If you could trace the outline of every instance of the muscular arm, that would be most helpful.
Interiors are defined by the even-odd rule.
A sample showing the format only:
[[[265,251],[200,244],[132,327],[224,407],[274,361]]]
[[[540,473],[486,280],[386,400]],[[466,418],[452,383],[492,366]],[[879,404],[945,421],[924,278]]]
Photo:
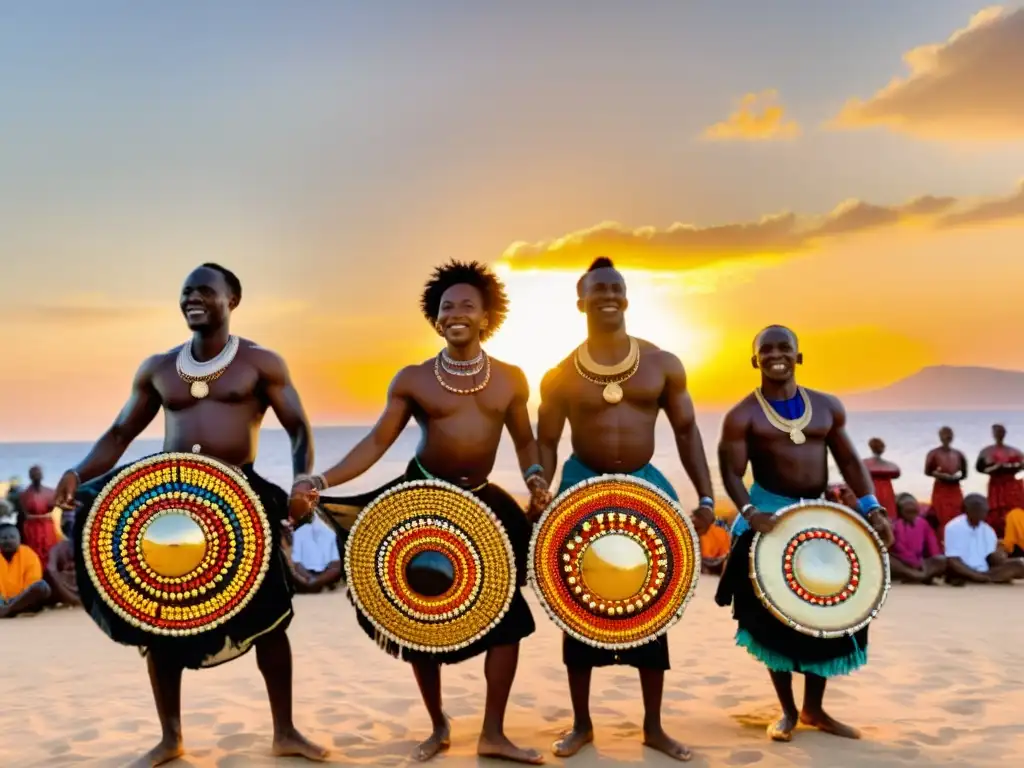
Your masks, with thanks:
[[[749,493],[743,481],[748,462],[747,432],[749,428],[749,421],[741,405],[729,412],[724,419],[718,449],[719,465],[725,491],[739,511],[750,503]]]
[[[410,367],[399,372],[389,387],[387,404],[384,411],[370,432],[339,462],[323,473],[328,488],[343,484],[361,475],[374,465],[394,443],[407,425],[412,415],[412,404],[409,381],[414,372]]]
[[[264,353],[260,365],[267,401],[290,438],[293,469],[294,476],[310,472],[313,464],[314,450],[311,427],[298,394],[292,382],[287,366],[282,358],[272,353]]]
[[[673,431],[680,460],[700,498],[712,498],[713,490],[709,469],[700,432],[697,426],[693,403],[687,388],[687,379],[684,367],[675,355],[663,353],[666,367],[666,383],[661,400],[661,405],[667,416]],[[705,521],[710,524],[714,519],[714,511],[702,508]]]
[[[162,361],[162,356],[155,356],[146,360],[139,369],[132,384],[130,397],[110,428],[103,434],[83,460],[74,469],[81,482],[86,482],[111,470],[132,442],[155,418],[161,406],[160,397],[153,384],[153,375]]]
[[[525,473],[532,466],[540,464],[540,459],[538,445],[534,435],[527,408],[527,404],[529,397],[529,385],[524,374],[518,367],[510,366],[510,372],[513,378],[514,393],[513,400],[506,414],[505,425],[514,443],[521,472]]]
[[[544,477],[548,484],[552,482],[557,466],[557,452],[567,418],[568,411],[560,390],[561,368],[554,368],[546,374],[541,383],[541,401],[538,414],[538,435],[539,463],[544,467]]]
[[[858,499],[874,493],[874,485],[869,472],[858,455],[855,447],[846,430],[846,410],[836,398],[830,398],[833,415],[833,424],[827,438],[827,444],[846,483]]]

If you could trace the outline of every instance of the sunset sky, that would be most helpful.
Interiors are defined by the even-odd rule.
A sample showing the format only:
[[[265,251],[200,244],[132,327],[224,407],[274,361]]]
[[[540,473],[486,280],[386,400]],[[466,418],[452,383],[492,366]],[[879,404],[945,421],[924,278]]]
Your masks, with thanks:
[[[437,338],[418,312],[419,289],[434,265],[449,258],[487,260],[505,277],[513,303],[510,318],[488,349],[525,369],[533,384],[582,339],[585,324],[575,308],[574,281],[594,256],[610,255],[628,276],[630,330],[681,355],[699,407],[718,408],[745,394],[756,382],[748,361],[751,336],[766,323],[789,323],[802,335],[805,383],[843,393],[881,386],[934,362],[1024,369],[1024,87],[1024,10],[959,0],[828,2],[729,0],[688,4],[669,0],[484,3],[462,1],[134,3],[100,1],[10,4],[0,28],[4,105],[0,115],[0,241],[4,254],[0,331],[8,360],[0,369],[0,440],[91,438],[107,425],[122,404],[139,361],[186,338],[176,299],[183,278],[199,261],[218,260],[241,275],[245,295],[233,328],[283,354],[316,423],[365,423],[375,417],[394,371],[436,353]]]

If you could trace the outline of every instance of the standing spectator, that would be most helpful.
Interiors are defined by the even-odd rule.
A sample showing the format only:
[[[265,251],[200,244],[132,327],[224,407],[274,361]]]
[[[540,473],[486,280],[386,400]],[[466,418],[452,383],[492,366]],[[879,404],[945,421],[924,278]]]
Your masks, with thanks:
[[[42,485],[43,475],[41,468],[37,465],[29,469],[30,486],[20,493],[19,500],[24,519],[23,526],[23,542],[34,551],[42,563],[48,563],[50,549],[58,540],[56,528],[52,514],[55,504],[54,491]]]

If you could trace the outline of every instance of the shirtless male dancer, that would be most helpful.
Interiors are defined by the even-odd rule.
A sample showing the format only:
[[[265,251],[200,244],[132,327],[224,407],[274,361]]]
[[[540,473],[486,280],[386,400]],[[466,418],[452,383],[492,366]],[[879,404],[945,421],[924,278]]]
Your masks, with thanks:
[[[828,716],[822,706],[827,677],[847,674],[866,663],[867,627],[851,638],[819,639],[795,631],[769,613],[754,593],[749,574],[749,551],[755,531],[769,533],[776,524],[775,512],[801,499],[821,499],[828,483],[828,454],[830,450],[844,479],[857,498],[857,508],[879,532],[887,547],[893,542],[886,512],[874,496],[871,478],[846,431],[846,413],[840,401],[832,396],[797,386],[794,367],[803,362],[796,335],[786,327],[770,325],[754,338],[752,364],[761,374],[760,387],[734,407],[725,417],[719,448],[719,460],[725,490],[740,512],[733,527],[734,545],[715,599],[721,607],[731,604],[738,627],[735,642],[768,667],[784,716],[767,729],[772,741],[789,741],[798,721],[828,733],[849,738],[859,738],[859,731]],[[805,691],[802,711],[796,708],[791,680],[794,671],[805,675]],[[749,462],[755,481],[748,492],[743,479]]]
[[[287,517],[286,492],[258,476],[253,469],[260,426],[267,409],[272,408],[290,437],[294,473],[308,472],[314,455],[310,427],[284,361],[275,353],[229,333],[230,316],[242,297],[241,283],[232,272],[217,264],[204,264],[185,278],[179,305],[193,337],[183,346],[148,358],[137,371],[129,400],[112,424],[79,465],[64,472],[55,491],[57,505],[73,510],[76,498],[83,503],[76,520],[76,540],[96,496],[117,471],[115,465],[133,441],[164,408],[164,452],[199,452],[240,469],[262,501],[271,524],[278,527]],[[76,567],[80,597],[85,608],[113,639],[140,647],[147,660],[149,675],[162,730],[162,741],[145,756],[152,766],[168,762],[183,754],[180,697],[183,669],[211,667],[242,655],[255,645],[258,666],[265,680],[273,721],[273,754],[323,760],[328,752],[300,735],[292,721],[292,655],[286,629],[292,617],[291,590],[279,549],[279,535],[275,535],[271,567],[249,606],[220,628],[192,637],[165,638],[141,637],[106,609],[85,569],[83,552],[76,551]],[[197,397],[181,373],[224,354],[221,375],[209,383],[207,396]]]
[[[629,474],[648,481],[678,501],[678,496],[664,475],[650,463],[655,451],[655,428],[660,410],[664,410],[674,432],[680,460],[700,496],[699,507],[692,519],[700,535],[715,521],[710,474],[687,385],[685,369],[678,358],[648,342],[630,337],[625,328],[626,283],[609,258],[596,259],[577,284],[578,308],[587,316],[587,342],[545,375],[542,382],[538,429],[541,459],[546,479],[552,480],[557,466],[557,451],[566,421],[570,423],[573,452],[563,467],[559,493],[587,479],[605,474]],[[644,704],[644,744],[683,762],[693,757],[689,749],[666,734],[660,719],[665,670],[670,669],[667,637],[622,652],[597,649],[564,634],[563,652],[574,713],[573,727],[552,747],[558,757],[572,756],[594,739],[589,703],[592,668],[624,664],[638,669]],[[606,378],[619,382],[621,399],[605,395]],[[592,369],[623,369],[604,378]]]
[[[490,507],[506,529],[514,550],[520,588],[525,584],[531,525],[519,504],[501,488],[489,482],[503,430],[507,429],[514,443],[525,483],[531,495],[531,515],[535,520],[550,501],[527,408],[529,386],[521,369],[488,356],[480,346],[501,326],[509,307],[502,283],[485,267],[477,263],[452,262],[435,270],[422,295],[421,306],[425,316],[446,343],[437,357],[402,369],[391,382],[385,410],[372,430],[338,463],[322,474],[298,481],[292,491],[291,517],[302,521],[317,502],[320,490],[349,482],[369,470],[398,438],[412,418],[423,430],[419,446],[402,479],[442,479],[469,490]],[[434,731],[415,751],[414,758],[424,762],[450,746],[450,723],[442,707],[441,665],[458,663],[486,652],[485,673],[487,688],[484,719],[477,754],[531,764],[543,763],[540,752],[515,746],[504,734],[504,714],[518,663],[520,641],[536,630],[529,606],[518,589],[507,614],[487,635],[462,650],[438,654],[393,647],[388,649],[411,664]],[[360,625],[373,638],[375,627],[357,610]],[[363,507],[376,493],[362,495]]]

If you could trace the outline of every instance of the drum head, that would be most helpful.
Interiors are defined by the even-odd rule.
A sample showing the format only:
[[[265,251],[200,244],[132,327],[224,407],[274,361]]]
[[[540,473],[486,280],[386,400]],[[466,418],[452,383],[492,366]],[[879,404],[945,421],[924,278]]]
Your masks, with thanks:
[[[350,592],[357,606],[381,634],[404,648],[433,653],[451,652],[470,645],[491,630],[508,611],[518,585],[512,546],[505,530],[491,510],[473,494],[441,480],[424,480],[402,483],[387,490],[365,507],[356,519],[346,543],[345,570]]]
[[[775,616],[799,632],[816,637],[829,638],[853,634],[867,625],[879,613],[890,588],[889,559],[881,540],[864,518],[841,505],[815,499],[790,506],[777,513],[777,525],[770,534],[755,534],[750,551],[750,574],[756,592],[763,603]]]
[[[274,534],[259,499],[240,472],[210,457],[181,453],[165,453],[146,458],[124,468],[102,489],[89,511],[83,529],[82,547],[87,571],[101,599],[126,622],[154,635],[173,636],[195,635],[222,625],[240,612],[254,596],[269,568]]]
[[[602,475],[569,488],[555,499],[534,528],[529,558],[530,580],[541,602],[555,623],[571,636],[596,648],[625,649],[642,645],[662,635],[679,620],[696,587],[701,567],[699,539],[689,518],[670,497],[650,483],[627,475]]]

